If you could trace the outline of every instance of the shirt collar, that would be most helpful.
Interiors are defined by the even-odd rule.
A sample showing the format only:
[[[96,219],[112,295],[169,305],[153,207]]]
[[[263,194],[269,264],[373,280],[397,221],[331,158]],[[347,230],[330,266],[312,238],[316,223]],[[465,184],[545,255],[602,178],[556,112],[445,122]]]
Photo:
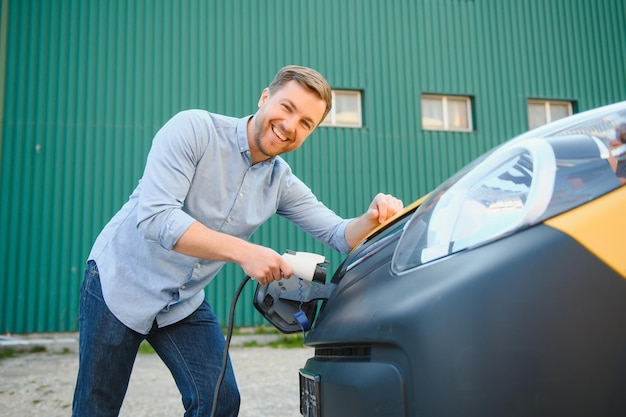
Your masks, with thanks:
[[[253,115],[249,115],[238,120],[236,130],[237,139],[237,143],[239,150],[242,154],[246,152],[249,156],[250,151],[248,142],[247,137],[247,124],[250,119]]]

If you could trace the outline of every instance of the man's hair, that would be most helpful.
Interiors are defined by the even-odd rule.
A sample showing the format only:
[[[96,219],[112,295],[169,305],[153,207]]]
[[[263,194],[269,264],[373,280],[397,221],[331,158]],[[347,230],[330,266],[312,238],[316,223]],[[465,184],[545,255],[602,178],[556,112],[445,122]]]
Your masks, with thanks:
[[[332,97],[331,88],[326,79],[320,73],[313,69],[306,67],[294,65],[289,65],[280,69],[268,87],[270,94],[272,94],[278,90],[288,82],[294,80],[307,90],[313,93],[326,102],[326,109],[319,123],[323,121],[330,110],[332,106]]]

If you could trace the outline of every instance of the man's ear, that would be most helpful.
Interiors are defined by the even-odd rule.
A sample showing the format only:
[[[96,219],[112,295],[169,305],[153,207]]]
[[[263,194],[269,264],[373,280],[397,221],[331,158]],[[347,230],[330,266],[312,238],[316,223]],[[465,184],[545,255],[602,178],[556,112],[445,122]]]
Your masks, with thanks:
[[[269,96],[269,88],[265,88],[262,92],[261,96],[258,102],[258,107],[260,108],[264,105],[267,100]]]

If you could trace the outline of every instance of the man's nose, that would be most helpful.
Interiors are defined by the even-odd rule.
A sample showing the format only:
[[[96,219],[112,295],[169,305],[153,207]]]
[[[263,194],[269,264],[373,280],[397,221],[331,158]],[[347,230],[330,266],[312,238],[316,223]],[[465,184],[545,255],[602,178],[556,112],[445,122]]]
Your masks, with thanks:
[[[292,135],[295,131],[298,121],[298,117],[295,115],[288,117],[285,120],[284,128],[289,135]]]

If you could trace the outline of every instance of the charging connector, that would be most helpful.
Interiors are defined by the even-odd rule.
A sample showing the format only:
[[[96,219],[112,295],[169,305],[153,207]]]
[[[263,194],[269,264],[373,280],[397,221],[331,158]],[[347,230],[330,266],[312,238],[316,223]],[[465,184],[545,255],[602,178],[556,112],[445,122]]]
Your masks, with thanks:
[[[293,271],[294,276],[310,282],[315,280],[316,277],[319,272],[319,265],[324,263],[326,261],[324,256],[318,254],[307,252],[296,252],[287,250],[282,256],[291,266]],[[323,277],[325,278],[325,268]]]

